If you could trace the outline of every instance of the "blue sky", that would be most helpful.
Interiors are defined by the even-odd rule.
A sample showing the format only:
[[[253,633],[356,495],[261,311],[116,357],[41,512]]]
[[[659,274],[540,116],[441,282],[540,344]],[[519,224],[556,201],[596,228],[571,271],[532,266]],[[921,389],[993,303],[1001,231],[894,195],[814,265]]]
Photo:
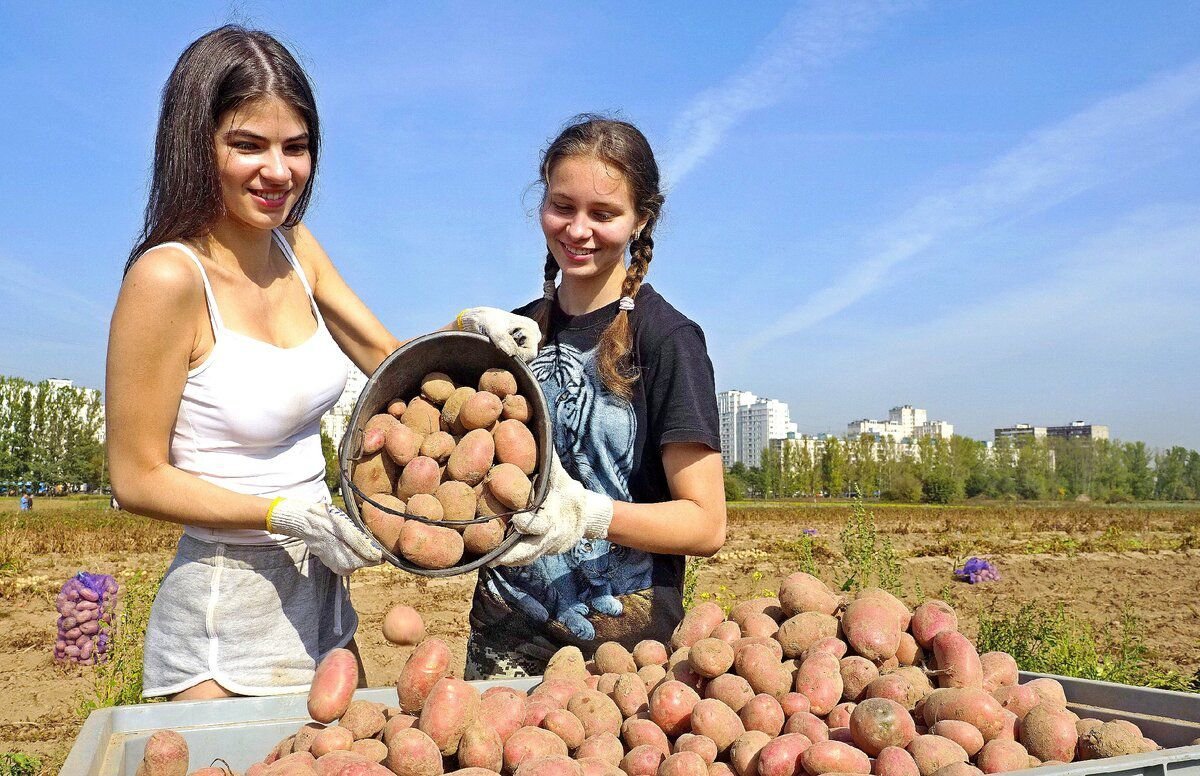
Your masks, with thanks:
[[[181,49],[204,31],[231,19],[274,32],[298,53],[316,85],[325,138],[317,197],[307,221],[351,284],[399,337],[442,326],[464,305],[516,306],[539,294],[544,245],[533,212],[537,154],[568,117],[580,111],[617,111],[647,132],[671,185],[648,281],[705,329],[720,389],[736,388],[787,401],[802,432],[844,432],[846,422],[911,402],[976,439],[1015,421],[1051,425],[1081,419],[1107,424],[1122,439],[1200,448],[1200,358],[1200,6],[1193,2],[846,2],[503,4],[366,4],[349,13],[327,3],[0,5],[0,118],[5,128],[0,193],[0,374],[102,386],[107,327],[125,256],[141,223],[160,89]]]

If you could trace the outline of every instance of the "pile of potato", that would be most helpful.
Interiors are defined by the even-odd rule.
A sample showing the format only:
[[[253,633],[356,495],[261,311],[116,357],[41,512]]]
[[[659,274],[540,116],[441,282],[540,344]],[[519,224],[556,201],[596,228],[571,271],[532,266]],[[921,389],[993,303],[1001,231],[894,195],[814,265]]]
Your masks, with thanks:
[[[321,664],[308,699],[313,721],[278,745],[245,776],[342,775],[475,776],[823,776],[827,774],[875,774],[879,776],[975,776],[1158,749],[1131,722],[1082,719],[1068,709],[1060,682],[1041,678],[1019,686],[1016,662],[1006,653],[980,654],[959,631],[955,611],[943,601],[928,601],[911,610],[884,590],[868,589],[846,602],[813,576],[796,573],[783,580],[777,597],[741,602],[727,615],[713,602],[691,608],[667,645],[643,640],[631,650],[613,641],[601,645],[590,662],[574,647],[563,648],[552,658],[540,683],[528,693],[497,686],[483,692],[450,674],[451,651],[440,639],[425,639],[412,653],[397,682],[396,706],[351,699],[357,674],[352,654],[339,649]]]
[[[447,375],[436,371],[422,378],[419,397],[393,399],[385,411],[370,418],[364,427],[362,456],[352,470],[352,481],[370,499],[396,512],[420,516],[444,525],[435,525],[390,514],[358,498],[362,520],[385,548],[425,569],[446,569],[456,566],[466,557],[477,557],[498,548],[504,538],[507,513],[528,507],[538,456],[536,440],[528,425],[531,419],[529,403],[518,392],[517,380],[505,369],[487,369],[479,378],[477,387],[456,386]],[[496,519],[468,524],[463,522],[489,517]]]
[[[57,622],[57,635],[54,647],[55,662],[76,662],[83,665],[92,665],[105,659],[110,639],[110,631],[115,609],[118,585],[111,575],[80,572],[65,583],[56,598],[56,608],[59,614]]]

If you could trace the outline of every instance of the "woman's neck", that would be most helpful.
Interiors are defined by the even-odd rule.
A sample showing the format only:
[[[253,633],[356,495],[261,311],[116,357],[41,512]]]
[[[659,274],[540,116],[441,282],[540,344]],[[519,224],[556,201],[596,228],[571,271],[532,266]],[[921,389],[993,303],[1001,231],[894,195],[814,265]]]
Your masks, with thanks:
[[[252,280],[257,280],[271,274],[272,237],[270,231],[244,226],[224,217],[209,233],[197,241],[211,259],[222,267],[239,270]]]
[[[623,285],[627,275],[626,269],[623,264],[616,264],[613,271],[603,276],[595,276],[582,278],[569,275],[564,276],[558,288],[558,304],[567,315],[576,316],[592,312],[615,302],[620,298]]]

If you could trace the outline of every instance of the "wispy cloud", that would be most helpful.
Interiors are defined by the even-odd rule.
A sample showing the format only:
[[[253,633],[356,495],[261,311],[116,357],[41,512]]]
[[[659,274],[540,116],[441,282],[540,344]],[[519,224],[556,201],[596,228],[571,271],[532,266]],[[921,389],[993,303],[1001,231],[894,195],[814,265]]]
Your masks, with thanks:
[[[766,41],[759,56],[739,73],[696,97],[677,120],[673,129],[664,167],[671,186],[677,184],[715,149],[727,132],[748,113],[775,104],[809,74],[862,45],[890,17],[914,4],[900,0],[820,0],[790,14]]]
[[[1195,115],[1200,104],[1200,60],[1155,78],[1137,88],[1103,100],[1061,122],[1031,133],[1021,145],[984,167],[973,180],[961,186],[929,194],[896,219],[872,230],[863,244],[880,246],[847,274],[810,297],[807,301],[748,339],[743,346],[755,348],[830,318],[882,286],[899,265],[950,239],[968,239],[971,232],[1000,221],[1043,210],[1101,184],[1179,152],[1200,133],[1200,117]]]

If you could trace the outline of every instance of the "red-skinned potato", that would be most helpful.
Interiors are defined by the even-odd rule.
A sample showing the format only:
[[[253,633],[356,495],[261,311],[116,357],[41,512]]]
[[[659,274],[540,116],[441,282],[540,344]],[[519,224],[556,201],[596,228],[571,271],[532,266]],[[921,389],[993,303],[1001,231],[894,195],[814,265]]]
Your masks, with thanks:
[[[938,678],[939,687],[951,687],[962,688],[966,687],[983,688],[983,671],[979,656],[974,646],[967,638],[957,631],[944,631],[933,637],[932,648],[939,671]]]
[[[585,731],[585,738],[603,732],[615,733],[620,730],[624,718],[620,710],[611,698],[597,690],[583,689],[571,696],[567,703],[567,710],[580,719]]]
[[[801,657],[816,642],[823,639],[836,637],[840,623],[835,617],[819,612],[803,612],[785,620],[775,635],[782,647],[783,656],[788,659]]]
[[[664,760],[657,772],[657,776],[707,776],[708,770],[708,764],[698,753],[686,751],[670,755]]]
[[[717,699],[704,699],[697,702],[692,708],[690,729],[693,733],[708,738],[715,744],[718,755],[725,753],[733,742],[745,732],[744,721],[729,707]]]
[[[820,741],[829,740],[829,729],[825,722],[810,712],[799,712],[788,717],[783,730],[783,734],[800,733],[806,736],[814,743]]]
[[[456,754],[463,733],[476,719],[480,704],[479,693],[474,687],[461,679],[446,677],[434,684],[420,714],[417,727],[427,734],[438,746],[444,757]]]
[[[940,736],[927,734],[917,736],[905,747],[916,763],[921,776],[930,776],[939,769],[956,762],[966,763],[969,758],[961,746],[951,740]]]
[[[956,613],[946,602],[939,600],[930,600],[918,605],[913,612],[910,628],[912,635],[919,646],[927,650],[932,647],[933,639],[938,633],[947,630],[958,631],[958,621]]]
[[[441,410],[419,396],[410,401],[400,420],[404,424],[423,437],[440,430]]]
[[[626,750],[631,750],[639,746],[652,746],[660,750],[665,756],[671,754],[671,746],[664,732],[652,720],[645,718],[635,718],[624,721],[621,728],[621,738]]]
[[[887,747],[876,756],[872,769],[873,776],[921,776],[913,757],[904,749],[897,747]]]
[[[508,688],[492,688],[482,694],[478,720],[495,730],[500,736],[502,743],[514,732],[525,724],[526,696]]]
[[[757,769],[758,776],[794,776],[802,772],[802,755],[813,743],[803,734],[794,733],[780,736],[772,740],[759,750]]]
[[[434,685],[450,673],[451,652],[447,644],[439,639],[433,638],[421,642],[414,650],[402,669],[397,682],[397,689],[400,708],[406,713],[412,714],[420,711]]]
[[[700,755],[707,764],[711,764],[716,761],[718,754],[718,748],[715,742],[706,736],[693,733],[685,733],[677,738],[672,748],[672,753],[678,753],[686,751],[694,752]]]
[[[807,697],[813,713],[819,716],[828,714],[841,699],[843,689],[840,668],[840,660],[827,653],[816,653],[804,660],[796,672],[794,689]]]
[[[384,448],[387,433],[394,425],[401,425],[397,419],[385,413],[372,416],[363,426],[362,454],[374,454]]]
[[[554,754],[530,758],[524,761],[517,769],[514,776],[582,776],[582,767],[568,756]]]
[[[402,515],[394,515],[379,508],[364,500],[361,507],[361,513],[365,526],[375,537],[381,545],[395,554],[399,553],[399,539],[405,520]],[[407,504],[389,493],[370,494],[371,500],[395,512],[404,513]]]
[[[855,745],[871,756],[877,755],[884,749],[890,746],[905,748],[916,735],[915,724],[908,711],[902,706],[894,701],[876,698],[866,700],[856,705],[850,716],[849,725],[851,737]]]
[[[594,662],[601,673],[613,673],[618,674],[635,673],[638,667],[632,654],[623,646],[619,643],[614,641],[608,641],[599,645],[595,651]]]
[[[987,743],[980,750],[976,759],[976,765],[984,774],[1001,773],[1019,770],[1024,770],[1027,766],[1029,755],[1026,749],[1018,742],[998,739]]]
[[[579,760],[590,758],[595,758],[603,761],[614,767],[618,767],[625,754],[621,740],[612,733],[605,732],[586,738],[575,753],[575,757]]]
[[[386,640],[392,643],[402,645],[416,645],[425,639],[425,627],[418,612],[410,606],[404,605],[396,605],[386,614],[383,623],[383,634]]]
[[[354,740],[371,738],[380,733],[385,725],[386,720],[379,704],[363,700],[352,700],[346,711],[339,720],[339,726],[350,731]]]
[[[969,723],[957,720],[941,720],[929,728],[929,733],[945,737],[959,744],[967,753],[969,757],[975,757],[984,745],[984,739],[982,734],[979,730]]]
[[[757,695],[749,701],[739,710],[738,715],[746,730],[759,730],[766,733],[773,738],[779,735],[785,721],[785,716],[781,705],[776,698],[768,694],[763,693]]]
[[[855,653],[875,663],[879,663],[894,657],[899,647],[901,630],[899,626],[896,613],[882,600],[871,598],[860,598],[849,603],[843,613],[840,624],[846,640]]]
[[[453,567],[462,559],[465,549],[462,535],[451,528],[422,523],[416,520],[407,520],[401,532],[400,541],[401,552],[406,559],[423,568],[430,569],[443,569]]]
[[[609,694],[624,718],[628,718],[640,713],[648,711],[649,704],[648,692],[642,679],[637,673],[622,673],[616,677],[613,688]]]
[[[650,717],[668,736],[677,736],[690,729],[692,709],[701,700],[696,691],[680,682],[672,680],[668,680],[659,685],[649,697]]]
[[[457,758],[460,768],[484,768],[498,773],[503,767],[503,753],[504,743],[496,729],[478,719],[465,729],[458,744]]]
[[[726,642],[710,636],[697,641],[689,649],[689,661],[697,673],[704,678],[711,679],[727,672],[733,664],[734,658],[734,649]]]
[[[770,741],[770,737],[760,731],[746,731],[734,741],[729,750],[729,760],[733,769],[738,776],[756,776],[758,768],[758,758],[760,750]]]
[[[676,628],[672,636],[672,645],[677,649],[690,646],[701,639],[709,637],[714,629],[725,619],[724,612],[718,604],[711,602],[704,602],[690,609]]]
[[[1019,741],[1031,755],[1041,760],[1073,761],[1077,752],[1078,735],[1075,728],[1075,720],[1054,703],[1042,702],[1029,711],[1021,721],[1019,728]]]
[[[803,572],[795,572],[781,582],[779,592],[779,602],[785,616],[789,618],[804,612],[817,612],[828,615],[834,615],[839,604],[838,599],[820,579]]]
[[[395,733],[388,742],[388,755],[383,764],[397,776],[440,776],[443,772],[442,757],[437,745],[428,735],[416,728],[406,728]]]
[[[348,707],[358,682],[358,665],[354,654],[346,649],[337,648],[329,652],[317,667],[308,695],[307,708],[309,715],[318,722],[329,723],[341,717]]]
[[[874,663],[864,657],[854,655],[845,657],[840,660],[840,672],[843,684],[842,700],[857,702],[863,698],[863,693],[868,685],[879,677],[879,670]]]
[[[631,749],[622,760],[619,767],[628,776],[655,776],[662,762],[666,759],[666,755],[658,747],[651,745],[641,745]]]
[[[547,713],[540,724],[541,727],[555,734],[565,742],[569,751],[573,752],[582,744],[586,737],[583,724],[575,714],[565,709],[554,709]]]
[[[568,752],[566,744],[559,737],[547,730],[535,727],[522,727],[513,733],[505,743],[504,750],[504,770],[512,774],[526,759],[551,755],[567,756]]]
[[[724,674],[713,679],[706,685],[704,692],[704,698],[714,698],[722,702],[736,712],[740,710],[755,694],[754,690],[744,678],[733,674]]]
[[[140,772],[148,776],[185,776],[189,770],[189,750],[185,739],[177,732],[165,729],[155,731],[147,740]]]
[[[665,665],[669,657],[665,645],[655,640],[644,640],[637,643],[632,652],[635,663],[639,669],[649,665]]]
[[[492,433],[495,444],[495,457],[498,462],[511,463],[517,466],[527,475],[532,475],[536,469],[537,459],[537,449],[536,442],[530,429],[519,420],[501,420]]]

